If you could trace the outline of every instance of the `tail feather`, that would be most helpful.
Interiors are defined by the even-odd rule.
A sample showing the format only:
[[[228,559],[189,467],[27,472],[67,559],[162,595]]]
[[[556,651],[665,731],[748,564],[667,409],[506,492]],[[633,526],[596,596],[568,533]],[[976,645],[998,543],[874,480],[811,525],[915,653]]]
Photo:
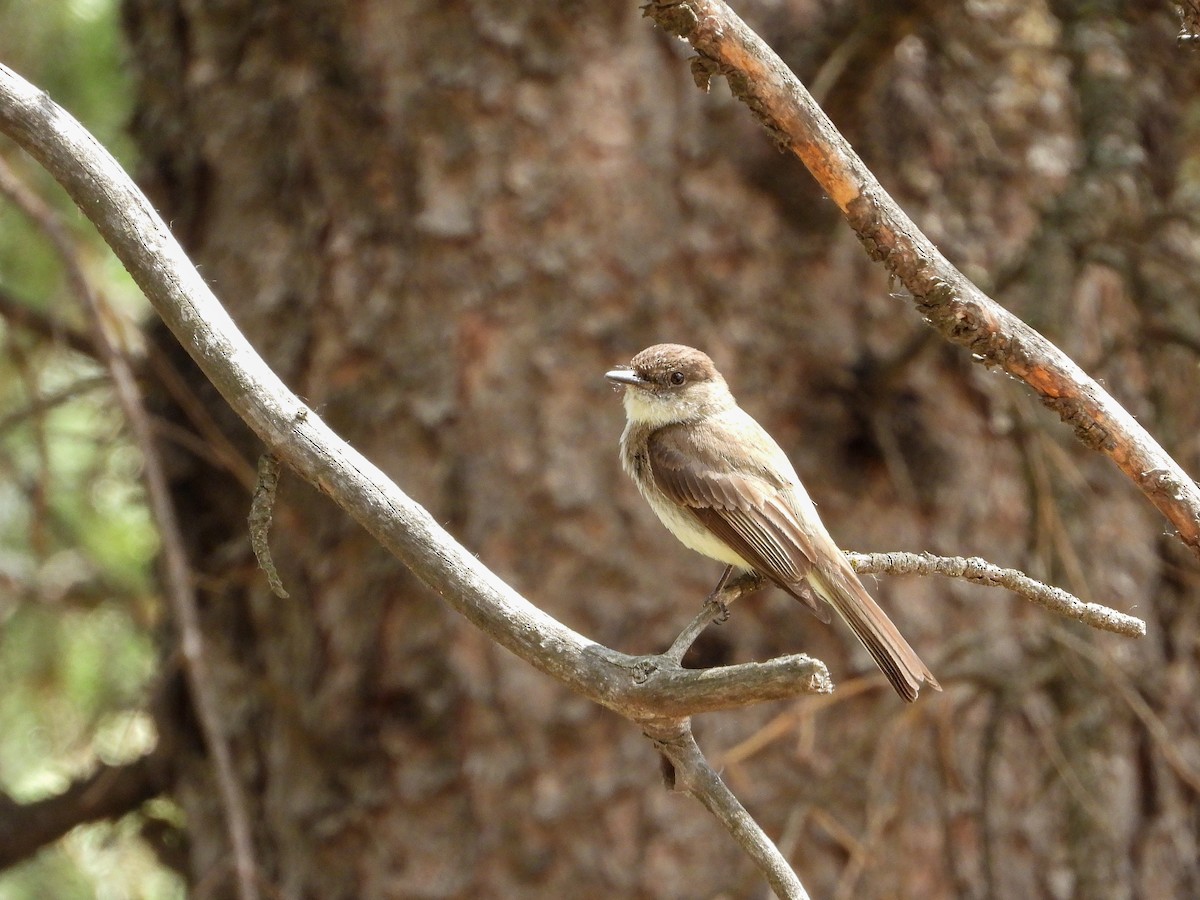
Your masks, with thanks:
[[[816,592],[829,603],[860,640],[899,695],[907,702],[914,702],[923,683],[936,690],[941,691],[940,684],[890,619],[869,594],[851,570],[827,572],[810,572],[809,580]]]

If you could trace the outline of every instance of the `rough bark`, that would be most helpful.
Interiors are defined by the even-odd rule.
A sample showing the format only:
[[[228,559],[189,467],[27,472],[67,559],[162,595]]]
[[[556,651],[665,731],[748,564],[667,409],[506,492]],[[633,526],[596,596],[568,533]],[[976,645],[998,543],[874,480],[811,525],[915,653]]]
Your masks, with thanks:
[[[720,573],[673,543],[622,477],[614,449],[623,416],[600,375],[656,339],[706,347],[750,410],[790,449],[834,534],[847,546],[984,556],[1147,616],[1152,636],[1131,649],[1114,637],[1091,638],[981,590],[926,579],[880,582],[876,592],[949,690],[904,716],[849,635],[819,626],[778,592],[752,598],[697,646],[697,661],[749,660],[802,649],[828,661],[840,689],[834,698],[701,720],[696,735],[708,751],[725,751],[723,776],[818,896],[1184,896],[1199,890],[1188,766],[1195,766],[1196,567],[1131,489],[1018,390],[921,338],[921,325],[820,201],[781,188],[769,142],[719,84],[708,97],[695,90],[681,47],[619,4],[515,9],[511,3],[126,2],[147,186],[239,323],[296,391],[517,588],[578,630],[633,653],[664,649]],[[271,540],[290,601],[276,599],[256,570],[245,527],[250,492],[231,475],[179,453],[174,480],[201,586],[202,613],[266,879],[284,896],[744,896],[761,888],[757,873],[714,823],[661,790],[652,748],[627,726],[487,643],[318,495],[285,479]],[[1106,382],[1190,472],[1197,471],[1194,346],[1180,267],[1192,226],[1176,204],[1192,67],[1171,64],[1172,18],[1130,5],[931,4],[857,27],[811,3],[773,21],[769,41],[820,26],[879,51],[830,87],[867,162],[947,254]],[[194,880],[212,886],[228,878],[226,836],[208,761],[195,741],[176,758],[176,793],[188,811]],[[185,737],[192,730],[184,697],[161,725]],[[249,461],[259,450],[231,423]],[[198,385],[215,416],[222,404]]]

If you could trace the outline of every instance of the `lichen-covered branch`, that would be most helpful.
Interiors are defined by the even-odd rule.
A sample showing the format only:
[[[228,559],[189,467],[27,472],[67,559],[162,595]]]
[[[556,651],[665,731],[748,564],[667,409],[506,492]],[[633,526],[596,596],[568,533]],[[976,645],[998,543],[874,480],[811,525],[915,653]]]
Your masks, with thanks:
[[[941,557],[926,553],[863,553],[847,552],[846,556],[859,574],[920,575],[937,575],[962,579],[985,586],[1006,588],[1055,613],[1095,628],[1131,637],[1143,637],[1146,633],[1146,624],[1142,619],[1122,613],[1100,604],[1085,602],[1062,589],[1039,582],[1018,570],[1001,567],[976,557]]]
[[[252,499],[248,522],[251,545],[260,567],[265,574],[273,594],[281,599],[289,599],[290,595],[285,588],[271,555],[269,541],[269,534],[280,474],[280,460],[268,452],[260,457],[258,467],[258,481]]]

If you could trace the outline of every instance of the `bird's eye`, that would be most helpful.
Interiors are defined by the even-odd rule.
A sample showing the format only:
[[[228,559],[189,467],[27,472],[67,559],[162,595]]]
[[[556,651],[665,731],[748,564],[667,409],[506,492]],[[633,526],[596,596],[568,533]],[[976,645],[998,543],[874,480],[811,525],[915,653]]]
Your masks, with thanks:
[[[673,371],[669,376],[669,380],[672,385],[677,386],[684,384],[686,377],[682,371]]]

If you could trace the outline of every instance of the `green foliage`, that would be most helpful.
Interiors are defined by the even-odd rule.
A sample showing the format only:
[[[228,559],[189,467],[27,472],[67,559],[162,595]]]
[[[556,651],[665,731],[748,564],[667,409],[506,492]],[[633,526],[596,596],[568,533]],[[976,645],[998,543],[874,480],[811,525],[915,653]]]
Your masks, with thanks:
[[[44,90],[85,124],[108,149],[124,161],[131,157],[130,144],[124,132],[130,102],[126,73],[122,67],[119,22],[119,2],[112,0],[0,0],[0,59]]]
[[[0,0],[0,60],[49,94],[80,121],[123,163],[128,164],[134,155],[125,127],[131,112],[128,78],[121,61],[118,0]],[[6,203],[0,203],[0,283],[40,308],[62,291],[61,264],[31,231],[21,214]],[[17,153],[3,153],[36,191],[77,225],[87,257],[105,259],[104,264],[121,301],[135,294],[123,272],[113,283],[111,277],[114,268],[103,245],[47,174]],[[66,320],[80,322],[77,311],[72,309]]]
[[[127,436],[101,366],[50,335],[0,318],[0,685],[0,789],[22,803],[55,794],[99,763],[122,764],[152,749],[157,735],[144,707],[158,661],[153,635],[161,614],[152,572],[158,543],[139,483],[140,458]],[[46,91],[83,123],[128,166],[133,152],[123,130],[130,113],[128,82],[122,69],[117,0],[0,0],[0,60]],[[182,897],[182,885],[138,836],[144,815],[137,812],[118,821],[80,827],[24,864],[0,874],[0,900],[24,898]],[[68,328],[84,330],[86,319],[63,274],[62,262],[37,230],[6,200],[0,197],[0,293]],[[136,319],[146,307],[126,275],[55,184],[27,158],[0,143],[0,155],[24,183],[69,222],[85,275],[118,315]]]
[[[0,880],[0,900],[100,900],[130,900],[134,898],[152,898],[156,900],[181,900],[186,895],[183,884],[160,864],[147,845],[138,838],[140,816],[132,815],[114,823],[106,823],[77,829],[53,847],[44,850],[34,858],[15,868]]]

